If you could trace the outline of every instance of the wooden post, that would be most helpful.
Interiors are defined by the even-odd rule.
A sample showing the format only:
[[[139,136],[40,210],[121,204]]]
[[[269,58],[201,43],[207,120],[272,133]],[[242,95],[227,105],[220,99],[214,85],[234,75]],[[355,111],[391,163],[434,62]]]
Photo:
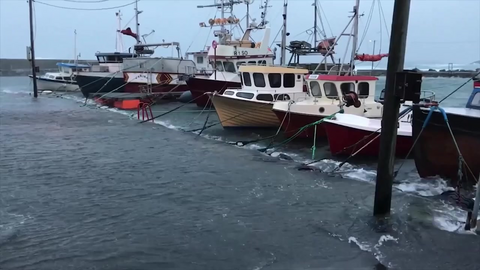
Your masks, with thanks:
[[[396,144],[398,118],[400,105],[400,98],[396,97],[394,92],[396,72],[403,71],[405,54],[410,5],[411,0],[395,0],[393,14],[389,52],[389,58],[387,68],[386,86],[383,113],[381,125],[382,130],[380,140],[380,149],[377,168],[377,172],[374,205],[374,216],[379,217],[385,217],[390,215],[392,193],[392,189],[394,174],[394,159]]]
[[[33,0],[29,0],[29,10],[30,30],[30,39],[31,47],[30,45],[31,55],[32,75],[34,97],[37,98],[38,96],[37,81],[36,68],[35,57],[34,40],[34,36],[33,15]]]

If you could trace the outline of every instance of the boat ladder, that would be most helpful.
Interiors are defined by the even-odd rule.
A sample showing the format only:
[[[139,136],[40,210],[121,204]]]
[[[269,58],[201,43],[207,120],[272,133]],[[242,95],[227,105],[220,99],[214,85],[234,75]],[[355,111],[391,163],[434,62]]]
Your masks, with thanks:
[[[142,115],[141,121],[150,121],[154,122],[154,118],[153,113],[151,107],[151,103],[147,102],[143,102],[141,101],[138,106],[137,109],[137,119],[140,120],[140,111]]]

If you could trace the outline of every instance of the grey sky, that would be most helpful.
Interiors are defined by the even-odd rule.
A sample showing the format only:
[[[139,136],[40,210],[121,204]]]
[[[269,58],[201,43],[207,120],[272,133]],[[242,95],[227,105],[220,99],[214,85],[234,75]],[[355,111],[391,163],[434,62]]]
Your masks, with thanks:
[[[407,62],[439,64],[454,63],[469,63],[480,59],[480,0],[412,0],[408,37]],[[81,8],[100,8],[117,6],[129,3],[134,0],[111,0],[100,3],[77,3],[81,2],[94,2],[99,0],[38,0],[35,5],[36,29],[36,53],[38,58],[74,58],[74,30],[77,30],[77,51],[81,53],[83,59],[93,59],[96,51],[114,51],[117,25],[115,14],[116,10],[90,11],[66,10],[43,5],[37,2],[42,2],[64,7]],[[216,10],[212,8],[198,9],[197,5],[213,3],[213,0],[141,0],[138,8],[144,12],[140,15],[141,33],[149,33],[153,28],[156,32],[148,38],[148,42],[173,41],[180,41],[183,52],[202,49],[205,44],[210,44],[214,37],[209,35],[209,29],[199,27],[197,23],[206,21],[215,15]],[[0,58],[25,58],[25,48],[29,43],[28,3],[24,0],[0,0]],[[288,30],[291,34],[288,40],[308,39],[308,34],[299,34],[313,25],[313,0],[289,0]],[[355,0],[319,0],[326,15],[325,29],[328,36],[339,34],[349,20],[348,16]],[[368,31],[360,51],[371,54],[373,43],[368,40],[376,40],[377,52],[381,42],[382,52],[388,52],[388,40],[385,25],[380,18],[378,4],[376,4]],[[272,30],[271,42],[281,26],[282,0],[271,1],[267,16]],[[360,39],[363,33],[372,2],[371,0],[362,0],[360,6],[361,12],[365,14],[360,21]],[[393,8],[393,0],[381,0],[389,32]],[[133,6],[122,7],[124,25],[133,18]],[[263,1],[255,0],[250,8],[252,16],[260,20],[260,5]],[[245,5],[237,5],[234,12],[240,19],[245,13]],[[134,39],[124,35],[123,39],[126,49],[134,43]],[[343,38],[337,51],[340,58],[343,53],[347,38]],[[169,50],[158,50],[158,55],[169,53]],[[133,19],[129,25],[134,29]]]

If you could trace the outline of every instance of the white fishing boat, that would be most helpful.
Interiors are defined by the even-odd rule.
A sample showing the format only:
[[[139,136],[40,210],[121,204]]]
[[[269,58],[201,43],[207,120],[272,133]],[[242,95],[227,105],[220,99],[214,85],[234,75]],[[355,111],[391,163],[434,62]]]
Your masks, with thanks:
[[[66,92],[79,91],[80,89],[75,79],[77,72],[85,72],[90,70],[91,66],[86,64],[64,63],[57,63],[57,67],[59,68],[59,71],[54,73],[53,72],[49,72],[36,78],[37,82],[37,86],[40,91],[45,91],[45,90]],[[30,78],[33,79],[33,75],[29,75]]]

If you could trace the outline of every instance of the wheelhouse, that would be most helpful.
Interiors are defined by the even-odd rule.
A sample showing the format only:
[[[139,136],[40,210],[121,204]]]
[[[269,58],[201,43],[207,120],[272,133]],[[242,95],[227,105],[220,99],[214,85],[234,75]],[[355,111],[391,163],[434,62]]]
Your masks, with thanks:
[[[374,100],[377,77],[369,76],[349,76],[327,75],[313,75],[306,75],[306,79],[308,91],[311,96],[317,99],[328,99],[341,100],[344,95],[352,92],[356,93],[361,100]]]
[[[309,72],[305,69],[298,69],[282,67],[252,66],[240,66],[239,70],[242,89],[228,89],[224,92],[223,96],[233,96],[237,98],[255,101],[266,102],[271,102],[283,100],[296,100],[299,96],[304,98],[306,94],[304,91],[304,75]]]
[[[96,53],[95,55],[100,65],[101,64],[121,63],[123,63],[124,58],[136,58],[137,56],[138,55],[131,53],[127,53],[115,52],[113,53]]]

